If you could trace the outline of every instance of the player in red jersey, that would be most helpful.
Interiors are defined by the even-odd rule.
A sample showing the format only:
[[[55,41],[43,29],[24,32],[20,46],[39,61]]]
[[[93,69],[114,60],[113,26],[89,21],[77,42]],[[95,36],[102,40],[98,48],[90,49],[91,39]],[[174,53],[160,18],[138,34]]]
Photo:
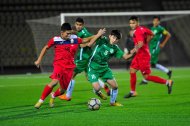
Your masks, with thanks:
[[[135,45],[134,49],[132,49],[132,52],[136,52],[136,54],[133,59],[130,66],[130,85],[131,89],[130,93],[124,96],[124,98],[128,98],[133,97],[137,95],[136,90],[136,79],[137,81],[136,75],[136,73],[139,69],[146,80],[151,81],[158,83],[167,85],[168,89],[168,94],[171,94],[173,82],[172,80],[166,80],[161,78],[157,76],[152,76],[151,73],[150,58],[150,54],[149,50],[148,43],[154,35],[152,31],[145,27],[140,26],[139,23],[138,17],[134,16],[131,16],[129,20],[129,24],[132,30],[134,30],[133,36],[133,40]]]
[[[39,100],[35,105],[34,107],[38,109],[39,109],[45,99],[51,92],[54,86],[56,86],[59,81],[60,86],[51,96],[50,103],[50,107],[52,107],[54,106],[53,101],[54,103],[54,98],[64,93],[67,88],[70,81],[72,77],[74,68],[75,68],[74,58],[78,48],[78,45],[84,43],[89,42],[94,36],[83,39],[79,38],[78,39],[76,35],[71,35],[72,31],[71,27],[69,23],[63,23],[61,27],[61,36],[57,36],[50,39],[48,43],[43,48],[38,58],[35,62],[35,64],[38,68],[40,64],[42,60],[42,59],[46,52],[50,47],[54,47],[54,58],[53,67],[54,67],[52,75],[49,77],[53,80],[51,82],[46,85]],[[101,36],[102,34],[101,29],[96,36]]]

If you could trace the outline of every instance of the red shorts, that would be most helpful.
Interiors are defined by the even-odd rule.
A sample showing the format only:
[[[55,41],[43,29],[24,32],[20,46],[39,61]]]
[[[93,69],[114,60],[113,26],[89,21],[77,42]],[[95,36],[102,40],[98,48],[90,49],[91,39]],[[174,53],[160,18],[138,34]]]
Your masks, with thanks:
[[[60,85],[62,89],[66,90],[68,86],[73,74],[74,68],[65,68],[58,65],[54,65],[54,69],[52,75],[50,77],[51,79],[55,79],[59,80]]]
[[[145,58],[141,58],[135,57],[134,58],[131,63],[130,68],[133,68],[137,70],[140,70],[143,75],[146,74],[150,74],[151,72],[150,58],[149,57]]]

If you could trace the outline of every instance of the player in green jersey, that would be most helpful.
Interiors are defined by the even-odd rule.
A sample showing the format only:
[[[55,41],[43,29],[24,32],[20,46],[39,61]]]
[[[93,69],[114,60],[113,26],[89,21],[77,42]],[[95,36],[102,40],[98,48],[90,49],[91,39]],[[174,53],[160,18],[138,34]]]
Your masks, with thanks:
[[[110,100],[110,105],[113,106],[121,106],[123,105],[117,102],[116,101],[116,100],[118,92],[118,86],[116,81],[113,75],[111,70],[108,65],[108,60],[113,57],[120,58],[128,59],[129,58],[134,54],[130,53],[132,54],[127,54],[122,51],[118,46],[117,44],[120,39],[121,39],[121,35],[120,31],[116,30],[112,30],[110,35],[109,36],[109,40],[108,38],[104,36],[96,40],[96,44],[93,50],[92,56],[91,57],[89,61],[88,68],[88,78],[90,82],[91,82],[96,94],[100,97],[102,96],[102,92],[100,90],[100,86],[98,80],[100,78],[105,82],[106,82],[110,85],[111,89]],[[94,38],[90,41],[92,41],[96,38]]]
[[[154,36],[151,40],[149,44],[149,47],[151,55],[151,65],[152,67],[160,70],[166,73],[167,74],[169,79],[170,79],[172,75],[172,71],[160,64],[158,64],[158,58],[160,51],[165,45],[168,41],[171,36],[169,32],[163,27],[160,24],[160,17],[158,16],[154,16],[153,19],[153,26],[151,27],[151,31],[153,31],[154,35]],[[147,80],[143,79],[140,83],[141,84],[146,84],[148,83]],[[164,39],[163,39],[163,35],[165,36]],[[162,38],[163,40],[162,42],[161,43]]]
[[[72,80],[71,80],[67,89],[67,93],[60,96],[59,97],[60,99],[69,101],[71,100],[72,92],[74,87],[75,81],[74,79],[76,75],[84,71],[86,74],[87,70],[88,62],[92,52],[92,50],[90,46],[87,46],[83,47],[83,45],[80,45],[78,50],[75,61],[76,67],[74,71],[74,74]],[[92,36],[92,34],[88,32],[89,31],[85,28],[84,24],[84,20],[82,18],[78,17],[75,22],[75,31],[77,36],[81,38],[86,38]],[[100,82],[102,89],[103,87],[109,96],[110,91],[107,85],[105,85],[99,78],[99,84]]]

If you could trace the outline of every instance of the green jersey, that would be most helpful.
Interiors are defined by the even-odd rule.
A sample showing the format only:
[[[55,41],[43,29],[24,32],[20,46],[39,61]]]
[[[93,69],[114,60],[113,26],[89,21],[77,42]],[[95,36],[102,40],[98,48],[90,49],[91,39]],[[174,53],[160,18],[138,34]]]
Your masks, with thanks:
[[[76,60],[88,60],[92,52],[92,49],[90,47],[86,47],[82,48],[79,46],[79,51],[78,49]],[[77,36],[81,38],[86,38],[91,36],[93,35],[89,33],[86,28],[82,28],[82,30],[81,31],[77,33]]]
[[[95,69],[101,71],[105,71],[103,70],[108,69],[108,60],[113,57],[120,58],[124,55],[124,52],[118,47],[119,46],[115,44],[111,45],[108,39],[106,38],[108,37],[101,37],[103,38],[99,38],[96,42],[96,45],[94,49],[93,50],[92,56],[91,57],[89,61],[89,66],[90,70],[91,68],[95,70]]]
[[[151,27],[151,31],[154,33],[154,37],[152,38],[150,42],[150,46],[153,48],[158,48],[161,40],[162,38],[163,33],[165,35],[168,33],[165,28],[159,25],[156,27]]]

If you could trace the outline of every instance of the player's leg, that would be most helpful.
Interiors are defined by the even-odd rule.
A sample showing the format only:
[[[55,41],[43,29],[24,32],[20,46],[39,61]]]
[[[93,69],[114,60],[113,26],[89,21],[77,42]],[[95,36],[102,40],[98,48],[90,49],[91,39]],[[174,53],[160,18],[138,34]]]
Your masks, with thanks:
[[[110,96],[110,90],[108,86],[100,79],[98,79],[98,81],[102,89],[103,88],[104,89],[108,96]]]
[[[66,94],[64,94],[59,96],[58,95],[59,99],[69,101],[71,101],[72,93],[74,88],[75,82],[74,77],[75,79],[75,76],[79,73],[74,72],[73,75],[72,79],[70,81],[67,89]]]
[[[172,71],[167,68],[166,67],[162,65],[157,63],[155,66],[155,68],[156,68],[162,71],[167,74],[169,79],[170,79],[172,75]]]
[[[101,99],[105,100],[108,98],[101,92],[100,87],[101,89],[99,82],[98,81],[100,74],[98,70],[96,71],[95,71],[91,69],[90,71],[90,68],[87,74],[88,74],[88,79],[92,85],[94,90],[95,94],[101,98]]]
[[[123,106],[123,105],[116,101],[118,93],[118,86],[116,81],[114,80],[116,79],[111,79],[113,80],[108,79],[107,82],[110,86],[111,88],[111,90],[110,97],[111,95],[110,100],[110,105],[113,106]]]
[[[59,82],[60,86],[61,87],[57,89],[55,93],[53,91],[52,93],[49,104],[51,108],[52,107],[54,106],[54,100],[56,97],[61,95],[67,90],[68,86],[73,74],[73,70],[75,69],[72,68],[62,68],[62,70],[60,76],[61,77]]]
[[[137,95],[136,90],[136,82],[137,80],[136,75],[137,69],[135,69],[131,67],[130,70],[130,93],[124,96],[124,98],[136,97],[135,96]]]
[[[60,80],[56,79],[52,79],[52,81],[48,84],[46,85],[39,100],[35,105],[35,108],[39,109],[47,96],[50,94],[53,88],[58,82]]]

